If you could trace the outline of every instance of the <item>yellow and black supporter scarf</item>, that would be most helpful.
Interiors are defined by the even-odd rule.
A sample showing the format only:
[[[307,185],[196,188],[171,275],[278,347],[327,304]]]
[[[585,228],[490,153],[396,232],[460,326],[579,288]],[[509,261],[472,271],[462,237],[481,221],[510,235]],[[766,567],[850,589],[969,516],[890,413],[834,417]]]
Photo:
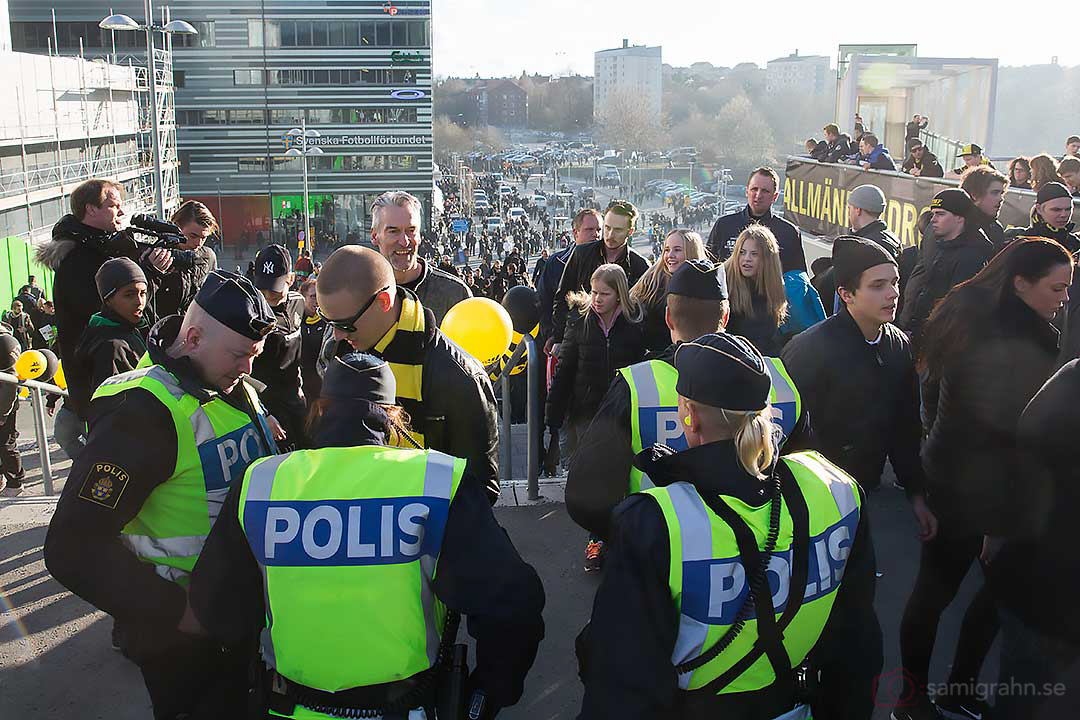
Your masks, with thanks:
[[[375,352],[387,361],[396,381],[396,398],[399,405],[409,414],[414,444],[403,438],[394,444],[404,447],[424,447],[424,417],[421,410],[424,352],[428,336],[424,308],[412,293],[401,289],[401,311],[398,321],[374,347]]]

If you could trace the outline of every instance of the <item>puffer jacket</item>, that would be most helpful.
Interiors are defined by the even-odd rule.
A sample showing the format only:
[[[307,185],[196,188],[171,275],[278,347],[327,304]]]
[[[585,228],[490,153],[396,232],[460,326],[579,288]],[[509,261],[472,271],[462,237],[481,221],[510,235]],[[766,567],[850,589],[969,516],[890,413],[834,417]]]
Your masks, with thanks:
[[[993,314],[993,326],[987,328],[973,347],[950,356],[947,367],[940,369],[940,381],[924,383],[924,402],[927,416],[928,434],[922,449],[922,460],[926,475],[929,502],[941,520],[962,533],[1008,536],[1015,533],[1011,494],[1027,471],[1017,441],[1017,425],[1023,409],[1055,369],[1059,337],[1056,329],[1010,292]]]
[[[450,308],[465,299],[472,297],[472,293],[468,286],[459,278],[435,267],[423,259],[418,259],[421,269],[421,274],[417,279],[409,283],[401,283],[400,285],[416,294],[423,306],[434,313],[436,323],[440,324]]]
[[[64,404],[83,420],[88,420],[90,400],[95,390],[109,377],[135,369],[139,361],[147,350],[145,335],[149,328],[145,325],[133,326],[106,306],[101,312],[92,316],[76,348],[75,363],[64,370],[69,387],[69,398]]]
[[[630,322],[621,311],[606,336],[601,327],[598,315],[591,308],[583,315],[572,313],[559,352],[559,360],[548,396],[545,415],[549,427],[562,427],[565,421],[588,422],[596,413],[617,370],[640,361],[645,353],[643,330],[640,324]]]

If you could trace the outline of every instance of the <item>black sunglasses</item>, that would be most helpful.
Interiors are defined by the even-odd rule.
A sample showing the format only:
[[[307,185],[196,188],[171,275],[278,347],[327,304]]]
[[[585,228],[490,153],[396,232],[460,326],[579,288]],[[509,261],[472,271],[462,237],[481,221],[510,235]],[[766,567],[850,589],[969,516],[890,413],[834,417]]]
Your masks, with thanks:
[[[318,315],[332,327],[347,333],[356,332],[355,322],[366,312],[380,294],[385,291],[389,290],[390,286],[385,286],[374,293],[366,303],[361,307],[359,311],[349,318],[341,320],[336,320],[326,317],[320,310]]]

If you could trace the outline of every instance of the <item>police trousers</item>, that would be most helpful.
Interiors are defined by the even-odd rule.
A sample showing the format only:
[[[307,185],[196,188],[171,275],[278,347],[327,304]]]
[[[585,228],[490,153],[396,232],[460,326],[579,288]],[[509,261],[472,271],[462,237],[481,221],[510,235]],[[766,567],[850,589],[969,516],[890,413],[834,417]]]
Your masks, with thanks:
[[[154,720],[238,720],[248,716],[248,671],[250,656],[243,653],[224,650],[205,639],[185,637],[182,641],[171,645],[169,651],[159,656],[140,660],[139,665],[152,703]]]

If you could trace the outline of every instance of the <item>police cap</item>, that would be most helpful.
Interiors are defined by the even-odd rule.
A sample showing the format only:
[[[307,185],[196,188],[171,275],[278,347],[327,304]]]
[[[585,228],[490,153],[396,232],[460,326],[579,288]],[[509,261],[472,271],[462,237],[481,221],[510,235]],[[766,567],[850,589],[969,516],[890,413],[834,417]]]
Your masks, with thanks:
[[[230,329],[254,341],[261,340],[274,329],[275,317],[266,300],[247,278],[238,274],[221,270],[215,270],[208,275],[195,299],[196,303],[212,317]]]
[[[697,259],[684,262],[671,276],[668,283],[667,290],[669,294],[714,301],[724,300],[728,298],[725,275],[722,266],[714,264],[706,260]]]
[[[768,403],[771,387],[771,378],[761,353],[745,338],[727,333],[713,333],[680,345],[675,353],[674,364],[678,371],[677,392],[682,397],[717,408],[743,412],[761,411]]]
[[[321,397],[326,399],[345,400],[365,400],[373,403],[391,405],[396,404],[396,383],[395,378],[387,362],[371,354],[355,352],[335,359],[327,368],[321,389]]]

